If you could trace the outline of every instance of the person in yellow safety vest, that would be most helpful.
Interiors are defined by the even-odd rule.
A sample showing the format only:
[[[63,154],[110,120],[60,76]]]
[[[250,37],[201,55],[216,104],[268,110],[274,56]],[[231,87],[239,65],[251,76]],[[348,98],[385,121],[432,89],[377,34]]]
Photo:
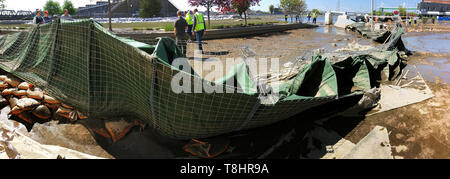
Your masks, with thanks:
[[[311,13],[309,11],[307,15],[308,21],[309,24],[311,17]]]
[[[412,22],[412,18],[410,16],[409,20],[409,24],[410,26]]]
[[[204,19],[202,14],[196,9],[194,11],[194,22],[193,24],[194,32],[192,32],[192,34],[193,36],[195,31],[196,38],[198,45],[199,50],[203,53],[202,42],[202,38],[206,33],[206,27]]]
[[[317,13],[316,10],[313,14],[313,23],[316,24],[317,17]]]
[[[188,27],[186,33],[188,34],[189,40],[191,40],[192,30],[194,21],[193,16],[192,10],[191,12],[190,10],[186,12],[185,15],[185,20],[187,21]]]

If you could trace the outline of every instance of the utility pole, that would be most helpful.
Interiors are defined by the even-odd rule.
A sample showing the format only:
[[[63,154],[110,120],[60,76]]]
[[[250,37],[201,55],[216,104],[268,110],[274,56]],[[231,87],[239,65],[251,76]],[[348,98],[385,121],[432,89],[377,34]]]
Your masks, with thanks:
[[[109,30],[112,31],[111,15],[111,0],[108,0],[108,11],[109,25]]]

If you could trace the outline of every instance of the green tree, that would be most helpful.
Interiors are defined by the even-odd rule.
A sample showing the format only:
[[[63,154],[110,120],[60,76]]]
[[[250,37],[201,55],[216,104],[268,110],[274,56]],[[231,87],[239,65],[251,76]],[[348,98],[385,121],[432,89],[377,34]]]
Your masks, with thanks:
[[[381,10],[378,10],[378,12],[377,10],[375,14],[378,16],[381,16],[383,14]]]
[[[4,9],[6,7],[5,0],[0,0],[0,9]]]
[[[307,7],[305,1],[303,0],[280,0],[280,8],[282,8],[285,14],[290,15],[292,20],[294,15],[300,15],[305,13]]]
[[[140,0],[140,5],[141,9],[139,12],[139,16],[145,18],[156,16],[158,16],[160,15],[161,7],[161,0]]]
[[[401,6],[398,7],[400,15],[401,16],[406,16],[406,8],[404,8]]]
[[[315,11],[317,14],[321,14],[321,13],[318,9],[314,9],[310,12],[314,13]]]
[[[274,13],[274,9],[275,9],[274,5],[270,5],[269,7],[269,11],[271,15],[272,14]]]
[[[75,14],[76,14],[77,10],[76,7],[75,9],[71,1],[69,0],[65,0],[62,7],[63,12],[65,9],[68,9],[68,13],[72,15]]]
[[[50,0],[48,0],[44,6],[43,9],[46,11],[48,11],[49,15],[54,15],[61,14],[62,12],[60,4],[56,1]]]

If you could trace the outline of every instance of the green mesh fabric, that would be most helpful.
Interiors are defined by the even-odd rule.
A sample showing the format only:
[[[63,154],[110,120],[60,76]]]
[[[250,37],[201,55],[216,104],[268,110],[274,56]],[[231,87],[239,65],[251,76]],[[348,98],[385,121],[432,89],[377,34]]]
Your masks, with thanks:
[[[180,139],[200,138],[213,136],[240,130],[264,126],[286,119],[306,110],[348,95],[361,95],[363,91],[375,87],[378,79],[382,78],[383,72],[387,72],[390,77],[399,72],[391,69],[399,67],[400,59],[396,50],[388,52],[355,56],[333,64],[326,57],[314,56],[312,62],[300,69],[297,75],[282,84],[279,94],[273,102],[264,102],[260,86],[254,82],[249,74],[245,63],[238,64],[231,72],[221,79],[210,83],[226,90],[237,91],[233,93],[209,93],[202,90],[202,93],[176,93],[172,90],[171,81],[178,73],[188,78],[192,86],[205,81],[194,72],[185,72],[171,65],[172,60],[183,56],[173,40],[168,38],[159,38],[158,43],[154,46],[118,37],[106,30],[99,24],[91,20],[81,20],[79,21],[58,21],[30,29],[29,31],[0,36],[0,68],[24,80],[32,83],[58,99],[82,112],[88,113],[91,120],[121,116],[126,116],[132,119],[138,118],[151,126],[164,136]],[[235,85],[227,85],[229,80],[233,80]]]

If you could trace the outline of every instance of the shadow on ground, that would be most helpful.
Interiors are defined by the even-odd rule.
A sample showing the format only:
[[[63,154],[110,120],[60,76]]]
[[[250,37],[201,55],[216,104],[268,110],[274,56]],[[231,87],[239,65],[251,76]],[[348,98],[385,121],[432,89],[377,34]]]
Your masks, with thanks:
[[[326,145],[333,145],[352,130],[358,123],[364,119],[364,115],[358,114],[362,111],[348,111],[348,109],[358,103],[362,96],[361,94],[340,99],[312,109],[275,124],[265,127],[243,131],[207,139],[198,139],[202,141],[219,141],[230,145],[225,152],[216,157],[229,159],[240,158],[274,158],[278,159],[291,158],[320,158],[326,154]],[[175,140],[164,137],[149,129],[143,130],[135,127],[125,138],[115,143],[110,140],[97,135],[94,136],[99,145],[103,147],[106,151],[116,158],[198,158],[183,150],[183,146],[191,141],[185,140]],[[338,115],[345,111],[346,116]],[[217,144],[217,146],[225,146],[226,144]]]

